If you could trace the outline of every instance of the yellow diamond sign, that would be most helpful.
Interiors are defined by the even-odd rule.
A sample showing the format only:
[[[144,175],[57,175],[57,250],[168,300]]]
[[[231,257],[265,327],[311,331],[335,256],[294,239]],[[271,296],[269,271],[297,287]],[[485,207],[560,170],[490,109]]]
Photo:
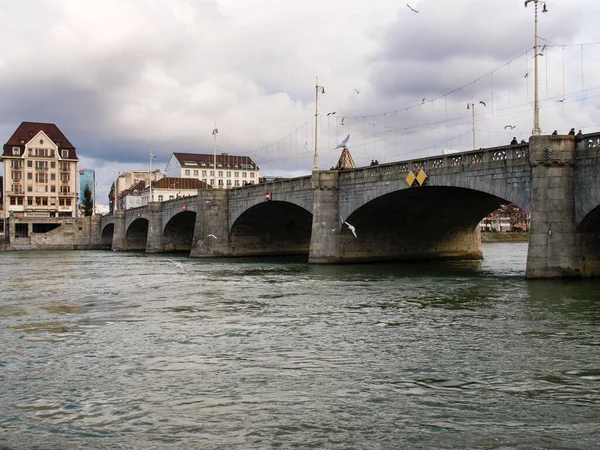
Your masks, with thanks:
[[[413,172],[409,172],[405,179],[405,180],[409,186],[413,186],[412,185],[416,179],[416,178]]]
[[[427,176],[423,170],[421,169],[417,175],[416,178],[417,182],[418,180],[419,185],[423,185],[423,184],[427,178]]]

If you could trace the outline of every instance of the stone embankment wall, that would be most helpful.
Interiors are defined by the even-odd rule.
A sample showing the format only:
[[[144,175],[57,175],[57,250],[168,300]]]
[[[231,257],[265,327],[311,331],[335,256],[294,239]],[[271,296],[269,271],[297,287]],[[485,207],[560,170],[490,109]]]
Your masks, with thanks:
[[[85,217],[76,219],[73,221],[64,223],[59,227],[47,233],[32,233],[30,237],[30,245],[32,250],[77,250],[100,249],[106,249],[107,247],[102,245],[100,230],[100,218],[96,216],[94,217]]]

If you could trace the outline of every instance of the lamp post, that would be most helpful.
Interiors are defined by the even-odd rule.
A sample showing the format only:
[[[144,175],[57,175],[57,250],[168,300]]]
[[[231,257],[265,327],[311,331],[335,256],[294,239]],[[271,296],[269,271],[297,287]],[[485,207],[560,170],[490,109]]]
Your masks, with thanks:
[[[218,129],[215,121],[215,126],[212,132],[213,138],[213,162],[214,176],[213,180],[216,185],[218,184],[217,180],[217,176],[216,155],[216,140],[218,132]],[[213,186],[214,190],[215,186]]]
[[[318,103],[319,93],[325,94],[324,86],[319,86],[318,81],[318,77],[316,77],[315,94],[316,92],[315,111],[315,139],[314,160],[313,171],[319,171],[318,156]]]
[[[150,177],[149,198],[150,196],[149,202],[153,202],[152,180],[154,177],[153,178],[152,167],[152,162],[156,155],[152,153],[150,153]]]
[[[476,117],[475,108],[476,104],[473,102],[467,104],[467,109],[471,109],[472,115],[472,128],[473,146],[473,150],[476,150]],[[485,106],[486,106],[485,102],[481,101],[479,101],[479,103]]]
[[[525,8],[530,2],[534,2],[534,124],[532,132],[533,136],[541,135],[542,132],[539,123],[539,116],[538,73],[538,58],[539,54],[538,49],[538,7],[540,3],[543,4],[543,8],[542,12],[547,12],[546,2],[541,0],[525,0]]]

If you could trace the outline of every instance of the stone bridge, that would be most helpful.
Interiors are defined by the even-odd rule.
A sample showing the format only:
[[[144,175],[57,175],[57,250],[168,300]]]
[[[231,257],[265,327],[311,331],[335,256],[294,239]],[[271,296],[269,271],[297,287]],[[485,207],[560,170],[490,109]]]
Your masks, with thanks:
[[[526,276],[531,278],[600,276],[600,133],[577,139],[571,136],[533,136],[528,144],[492,148],[342,171],[315,171],[309,176],[225,190],[200,191],[199,195],[117,212],[114,216],[103,217],[101,227],[103,244],[115,250],[131,250],[151,252],[184,251],[195,257],[307,254],[310,263],[343,263],[399,260],[482,259],[482,251],[478,223],[488,214],[504,204],[514,203],[532,214]],[[344,221],[354,227],[356,236]]]

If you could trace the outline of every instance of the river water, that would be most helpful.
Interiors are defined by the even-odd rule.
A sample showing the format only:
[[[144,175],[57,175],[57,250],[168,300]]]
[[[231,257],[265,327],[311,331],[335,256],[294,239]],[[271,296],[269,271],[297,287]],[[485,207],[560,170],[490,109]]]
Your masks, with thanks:
[[[303,259],[201,260],[178,255],[102,252],[0,252],[0,448],[195,448],[218,449],[275,448],[393,449],[400,448],[597,448],[600,444],[600,281],[525,281],[524,275],[527,244],[516,243],[484,244],[485,261],[403,265],[308,266]]]

